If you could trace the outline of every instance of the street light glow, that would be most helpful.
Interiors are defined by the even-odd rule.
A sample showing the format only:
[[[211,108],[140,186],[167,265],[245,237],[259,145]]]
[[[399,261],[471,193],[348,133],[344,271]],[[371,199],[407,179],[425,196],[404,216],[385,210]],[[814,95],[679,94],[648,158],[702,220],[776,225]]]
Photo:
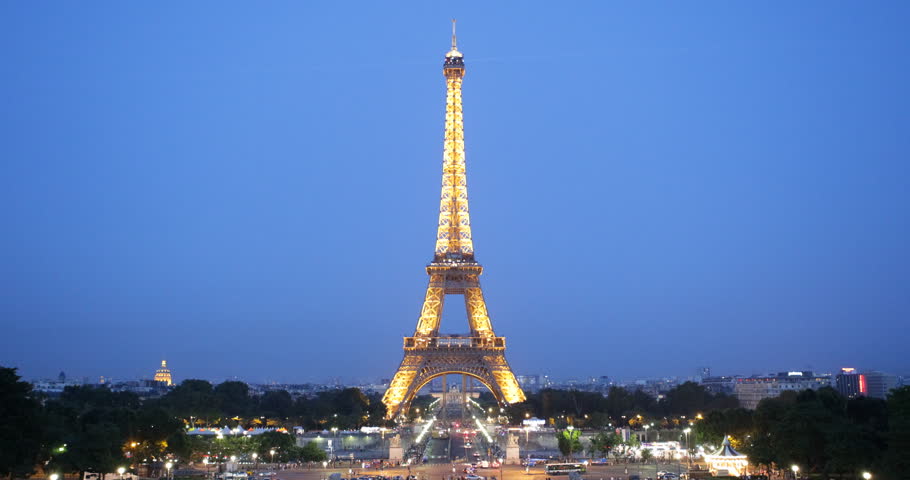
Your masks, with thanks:
[[[862,474],[862,476],[865,480],[869,480],[872,478],[872,474],[870,472],[866,471],[865,470]]]

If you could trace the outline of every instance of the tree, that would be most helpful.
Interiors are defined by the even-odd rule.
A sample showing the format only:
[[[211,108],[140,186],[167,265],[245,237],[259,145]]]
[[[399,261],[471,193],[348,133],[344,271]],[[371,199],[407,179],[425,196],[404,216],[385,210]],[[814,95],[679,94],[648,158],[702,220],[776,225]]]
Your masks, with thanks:
[[[325,461],[327,458],[326,452],[320,448],[316,443],[311,441],[307,443],[304,447],[300,448],[299,453],[300,459],[306,462],[316,462]]]
[[[665,412],[671,415],[690,415],[696,412],[704,411],[707,404],[713,397],[704,387],[693,382],[687,381],[668,391],[661,403],[663,405]]]
[[[264,458],[272,450],[280,452],[280,458],[285,458],[292,450],[295,446],[295,440],[290,434],[276,431],[269,431],[255,437],[256,444],[256,449],[259,455]]]
[[[187,379],[162,398],[162,405],[176,415],[182,418],[196,417],[204,419],[207,424],[209,419],[215,418],[220,415],[218,400],[215,395],[211,383],[204,380]]]
[[[888,449],[885,459],[886,468],[896,476],[910,472],[910,432],[910,386],[906,386],[892,390],[888,396],[887,401],[888,424],[889,428],[887,437]]]
[[[600,432],[590,440],[590,448],[592,452],[597,452],[606,457],[617,445],[621,443],[621,437],[615,433]]]
[[[183,423],[172,414],[164,409],[156,405],[152,405],[143,408],[137,413],[129,437],[131,448],[131,453],[139,458],[158,458],[165,452],[165,448],[173,441],[172,436],[178,433],[183,433]]]
[[[641,451],[641,458],[644,463],[648,462],[653,458],[653,454],[651,450],[647,448],[646,448],[642,450]]]
[[[32,385],[21,381],[14,368],[0,367],[0,473],[11,480],[15,477],[27,477],[34,472],[34,467],[40,459],[44,434],[43,426],[44,424],[39,403],[30,396]]]
[[[735,438],[740,439],[750,436],[754,429],[753,420],[753,414],[746,409],[736,408],[737,409],[719,410],[711,411],[699,422],[694,426],[696,443],[706,443],[714,445],[720,445],[725,436],[729,435]]]
[[[59,399],[46,402],[45,409],[48,425],[48,443],[53,446],[63,446],[52,450],[48,463],[50,469],[66,472],[82,472],[87,471],[109,473],[126,463],[122,452],[128,437],[136,428],[136,410],[141,404],[136,394],[112,392],[103,387],[66,387]]]
[[[580,441],[581,431],[573,428],[571,426],[557,433],[558,447],[562,454],[566,457],[571,458],[574,452],[580,451],[583,448]]]
[[[251,401],[249,394],[249,388],[246,383],[237,381],[226,381],[214,387],[213,393],[222,413],[228,417],[242,417],[250,413]]]
[[[276,391],[269,391],[264,394],[259,401],[259,407],[258,414],[267,418],[285,418],[291,416],[293,412],[294,402],[289,392],[281,389]]]
[[[92,472],[109,473],[114,472],[116,468],[127,463],[122,453],[123,438],[119,429],[115,424],[105,421],[97,421],[85,419],[80,419],[77,424],[77,430],[68,433],[65,444],[66,448],[64,452],[53,457],[50,463],[52,468],[66,472]]]

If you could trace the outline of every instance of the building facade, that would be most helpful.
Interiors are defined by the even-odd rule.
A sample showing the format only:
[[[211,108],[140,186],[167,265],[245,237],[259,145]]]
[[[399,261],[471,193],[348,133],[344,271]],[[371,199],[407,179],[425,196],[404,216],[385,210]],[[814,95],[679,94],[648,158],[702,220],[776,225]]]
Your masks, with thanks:
[[[813,375],[810,371],[781,372],[775,375],[746,377],[737,379],[734,388],[734,394],[743,408],[755,410],[760,401],[766,398],[775,398],[785,391],[800,391],[808,389],[814,390],[831,385],[831,378],[827,375]]]
[[[873,398],[886,399],[890,391],[898,386],[898,378],[894,375],[876,371],[868,371],[860,373],[854,368],[841,368],[841,372],[836,376],[835,383],[835,388],[843,395],[848,398],[855,398],[859,396],[867,396]]]

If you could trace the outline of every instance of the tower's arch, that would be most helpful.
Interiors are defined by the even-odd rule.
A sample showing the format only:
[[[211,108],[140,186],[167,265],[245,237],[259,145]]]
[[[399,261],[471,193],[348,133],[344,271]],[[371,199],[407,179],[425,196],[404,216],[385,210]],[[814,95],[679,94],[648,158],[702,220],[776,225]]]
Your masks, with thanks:
[[[398,408],[399,413],[403,413],[407,411],[421,389],[437,378],[449,375],[464,375],[478,381],[482,385],[487,388],[500,405],[508,404],[503,395],[502,390],[498,388],[497,382],[484,372],[478,372],[477,369],[447,369],[441,368],[439,369],[431,368],[416,379],[405,395],[405,397]]]

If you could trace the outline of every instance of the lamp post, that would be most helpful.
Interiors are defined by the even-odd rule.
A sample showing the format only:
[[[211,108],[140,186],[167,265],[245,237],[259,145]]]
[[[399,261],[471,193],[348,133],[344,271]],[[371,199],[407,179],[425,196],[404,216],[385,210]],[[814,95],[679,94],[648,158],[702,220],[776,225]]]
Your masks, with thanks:
[[[647,442],[648,438],[647,434],[648,430],[650,427],[650,425],[645,425],[643,426],[645,433],[645,442]]]
[[[126,469],[124,467],[120,467],[116,470],[119,475],[120,480],[124,479],[123,478],[123,474],[124,474]]]
[[[274,456],[276,452],[275,449],[271,449],[269,452],[271,457],[271,463],[274,464]]]
[[[254,464],[254,470],[258,470],[258,453],[255,452],[251,454]]]
[[[792,473],[793,471],[794,479],[796,479],[797,478],[800,468],[799,466],[794,464],[794,465],[791,466]]]
[[[237,465],[236,466],[237,457],[234,455],[233,454],[230,458],[230,460],[232,464],[232,470],[230,471],[234,472],[236,471]]]
[[[58,480],[59,476],[57,473],[52,473],[49,477],[50,480]]]
[[[208,469],[209,459],[208,457],[204,457],[203,460],[206,476],[207,478],[208,476]]]
[[[685,434],[686,438],[687,470],[691,468],[690,463],[690,455],[689,434],[691,432],[691,428],[687,428],[683,431]]]
[[[167,473],[167,478],[170,479],[171,477],[171,471],[173,467],[173,463],[171,462],[167,462],[165,465],[165,466]]]

